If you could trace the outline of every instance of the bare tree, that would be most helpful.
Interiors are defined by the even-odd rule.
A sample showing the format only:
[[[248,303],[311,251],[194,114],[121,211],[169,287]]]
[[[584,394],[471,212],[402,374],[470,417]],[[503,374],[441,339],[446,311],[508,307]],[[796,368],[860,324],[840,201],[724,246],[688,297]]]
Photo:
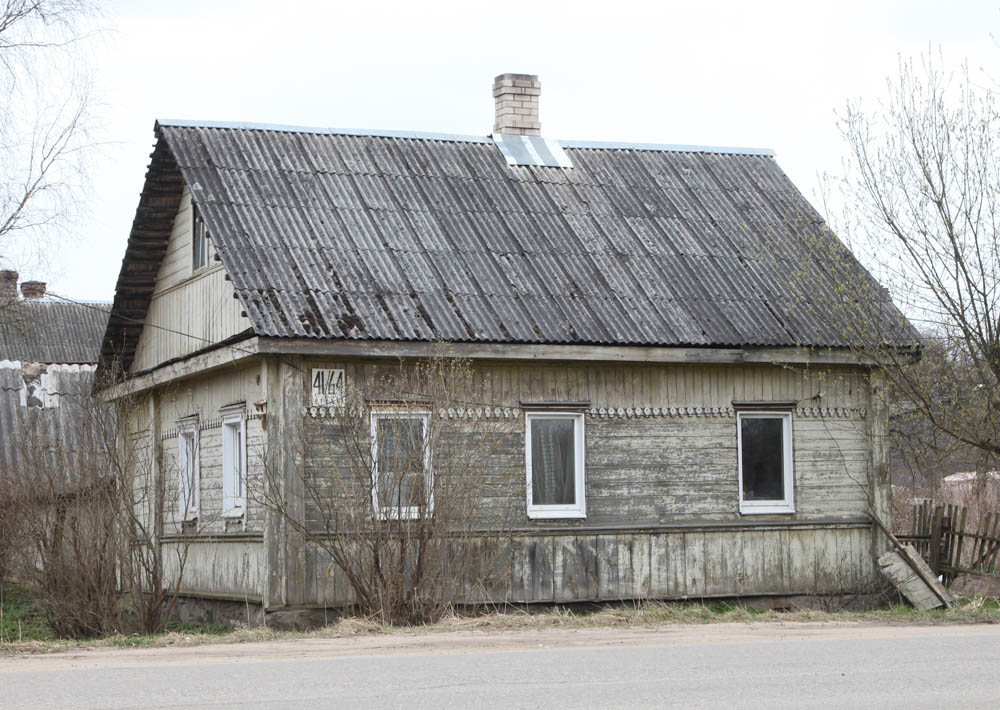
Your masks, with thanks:
[[[153,435],[148,428],[134,429],[135,413],[149,411],[146,399],[139,395],[121,395],[113,407],[92,394],[90,373],[72,372],[62,376],[50,366],[47,374],[52,392],[19,408],[14,430],[4,433],[19,442],[16,459],[0,465],[0,530],[9,542],[6,574],[27,588],[44,610],[55,633],[62,637],[100,636],[133,630],[149,633],[163,632],[179,597],[191,541],[212,520],[202,519],[168,545],[161,544],[164,536],[166,500],[178,500],[179,474],[153,459]],[[179,510],[177,519],[187,519],[186,510]]]
[[[73,198],[81,186],[84,166],[84,150],[91,142],[88,132],[87,119],[92,103],[92,93],[81,40],[86,36],[82,24],[96,12],[96,4],[90,0],[0,0],[0,261],[5,259],[19,237],[39,238],[47,230],[61,226],[76,204]]]
[[[283,481],[279,472],[265,461],[262,480],[252,485],[263,505],[278,513],[307,545],[316,547],[330,562],[327,573],[345,581],[358,611],[392,623],[415,623],[436,619],[457,604],[484,602],[511,579],[509,533],[514,511],[517,469],[512,466],[509,447],[514,446],[516,420],[485,404],[472,367],[464,359],[442,355],[423,360],[357,367],[352,385],[341,388],[336,404],[314,408],[306,423],[308,442],[285,442],[287,446],[300,446],[302,465],[294,482]],[[296,516],[289,490],[301,490],[305,517]]]
[[[810,234],[807,263],[800,271],[805,284],[812,269],[824,269],[835,276],[837,292],[809,304],[812,311],[884,374],[890,399],[895,405],[892,429],[919,461],[944,461],[956,457],[988,467],[1000,451],[1000,203],[1000,126],[994,93],[974,83],[966,70],[946,74],[939,61],[928,57],[919,62],[901,60],[898,75],[888,81],[886,97],[872,110],[852,102],[841,119],[841,129],[849,150],[846,173],[840,183],[845,215],[836,228],[879,281],[858,267],[853,255],[827,233]],[[896,303],[919,332],[910,329],[892,303]]]

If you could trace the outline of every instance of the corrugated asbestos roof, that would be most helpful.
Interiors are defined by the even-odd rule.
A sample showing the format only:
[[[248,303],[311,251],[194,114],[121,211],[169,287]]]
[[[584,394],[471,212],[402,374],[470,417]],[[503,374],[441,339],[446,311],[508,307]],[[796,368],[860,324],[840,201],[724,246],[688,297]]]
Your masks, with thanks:
[[[0,359],[50,363],[96,363],[99,357],[101,341],[107,326],[110,304],[83,304],[46,300],[25,300],[15,302],[0,313]]]
[[[105,406],[89,396],[94,374],[94,366],[59,365],[46,368],[49,393],[58,398],[58,406],[42,407],[26,406],[22,401],[26,390],[25,376],[20,363],[0,359],[0,471],[37,478],[40,483],[38,492],[43,493],[69,486],[85,472],[90,475],[109,470],[100,439],[108,424],[110,413]]]
[[[118,297],[132,319],[143,317],[155,269],[136,260],[160,258],[163,224],[153,206],[171,202],[171,176],[179,170],[208,226],[217,251],[257,335],[281,337],[689,346],[842,346],[848,344],[816,314],[816,304],[836,291],[837,279],[826,266],[807,257],[805,237],[833,240],[820,217],[776,164],[770,151],[561,142],[574,168],[509,166],[490,138],[392,132],[378,133],[162,121],[144,193],[123,268]],[[111,331],[104,347],[108,355],[118,343],[129,367],[128,337]],[[901,338],[913,334],[893,310]]]

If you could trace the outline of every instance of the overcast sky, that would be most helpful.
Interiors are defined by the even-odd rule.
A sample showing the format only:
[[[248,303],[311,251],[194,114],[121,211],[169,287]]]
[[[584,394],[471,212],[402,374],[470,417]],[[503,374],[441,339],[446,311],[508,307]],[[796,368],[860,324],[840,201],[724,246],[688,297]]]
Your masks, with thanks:
[[[900,56],[917,56],[932,46],[954,65],[967,58],[973,70],[999,68],[1000,2],[955,0],[802,2],[563,2],[367,2],[175,0],[169,3],[122,0],[110,3],[100,24],[108,28],[93,44],[96,89],[101,103],[94,137],[104,144],[92,163],[90,207],[70,236],[54,240],[45,264],[22,261],[22,277],[48,281],[54,292],[82,299],[111,300],[153,141],[154,118],[174,118],[274,123],[324,127],[400,129],[486,135],[493,121],[492,78],[503,71],[540,74],[542,134],[551,138],[772,148],[791,179],[816,204],[820,174],[839,172],[844,151],[835,115],[853,97],[876,103]]]

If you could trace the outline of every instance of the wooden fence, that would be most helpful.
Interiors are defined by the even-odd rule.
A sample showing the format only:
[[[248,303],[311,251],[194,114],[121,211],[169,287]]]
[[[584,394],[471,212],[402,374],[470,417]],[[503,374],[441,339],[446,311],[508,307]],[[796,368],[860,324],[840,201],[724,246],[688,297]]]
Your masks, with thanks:
[[[912,531],[895,536],[901,541],[910,543],[921,553],[935,575],[941,575],[946,587],[960,574],[968,572],[1000,575],[1000,513],[987,513],[977,521],[969,521],[967,508],[953,504],[936,505],[929,499],[913,505]]]

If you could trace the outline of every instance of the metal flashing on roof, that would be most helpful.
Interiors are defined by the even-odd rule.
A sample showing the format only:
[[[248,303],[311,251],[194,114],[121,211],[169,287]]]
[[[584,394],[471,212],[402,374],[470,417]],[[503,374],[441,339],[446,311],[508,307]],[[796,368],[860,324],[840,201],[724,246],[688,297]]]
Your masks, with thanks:
[[[490,139],[484,136],[398,130],[334,128],[311,127],[290,125],[246,122],[204,121],[177,119],[157,119],[158,126],[259,131],[269,131],[323,135],[363,136],[438,141],[488,143]]]
[[[578,149],[630,150],[747,155],[772,157],[776,155],[774,150],[740,147],[595,141],[545,139],[538,136],[525,136],[518,134],[495,134],[491,137],[487,136],[402,130],[372,129],[330,128],[264,123],[178,119],[157,119],[159,126],[238,130],[269,131],[323,135],[364,136],[419,140],[484,143],[495,142],[500,148],[509,164],[520,165],[548,165],[562,167],[572,167],[571,161],[564,153],[563,148]],[[546,152],[557,162],[512,162],[511,154],[505,151],[504,146],[509,146],[516,159],[536,160],[529,151],[539,152],[539,144],[543,145],[538,160],[547,160]],[[525,150],[519,146],[527,141],[531,147]]]
[[[742,155],[748,155],[772,157],[776,155],[774,150],[739,147],[687,145],[681,144],[666,144],[644,143],[562,140],[560,144],[563,148],[578,149],[623,150],[719,154]]]
[[[513,166],[531,166],[573,168],[573,164],[558,141],[537,136],[514,134],[495,133],[492,137],[494,142],[504,156],[508,165]]]

